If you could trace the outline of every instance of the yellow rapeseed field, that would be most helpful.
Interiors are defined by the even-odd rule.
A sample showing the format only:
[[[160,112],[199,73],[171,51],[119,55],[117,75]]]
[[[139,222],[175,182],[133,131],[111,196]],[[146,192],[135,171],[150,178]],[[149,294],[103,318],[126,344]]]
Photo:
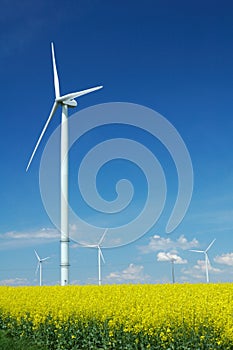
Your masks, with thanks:
[[[208,334],[203,330],[210,328],[216,332],[215,341],[219,346],[227,341],[233,345],[233,284],[176,284],[174,285],[120,285],[92,286],[72,286],[62,287],[58,286],[44,287],[0,287],[0,314],[2,327],[10,329],[19,327],[20,337],[25,333],[25,325],[30,324],[31,330],[36,333],[42,324],[52,325],[53,337],[55,333],[68,332],[66,339],[70,338],[71,342],[77,338],[75,324],[82,324],[84,328],[89,326],[92,319],[100,326],[104,324],[108,331],[109,345],[116,329],[120,329],[123,334],[145,335],[150,337],[157,337],[161,343],[168,344],[174,342],[174,329],[184,329],[191,334],[199,334],[202,341]],[[59,349],[67,348],[60,345]],[[151,348],[149,341],[147,348]],[[19,326],[24,323],[24,327]]]

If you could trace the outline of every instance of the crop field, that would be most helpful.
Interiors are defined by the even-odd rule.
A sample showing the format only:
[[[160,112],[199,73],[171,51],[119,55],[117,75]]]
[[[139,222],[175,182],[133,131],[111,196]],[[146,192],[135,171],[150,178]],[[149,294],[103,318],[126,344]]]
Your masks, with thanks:
[[[115,285],[97,286],[7,287],[0,287],[0,329],[15,339],[31,339],[38,347],[44,346],[48,349],[152,349],[177,349],[233,349],[233,284],[176,284],[174,285]]]

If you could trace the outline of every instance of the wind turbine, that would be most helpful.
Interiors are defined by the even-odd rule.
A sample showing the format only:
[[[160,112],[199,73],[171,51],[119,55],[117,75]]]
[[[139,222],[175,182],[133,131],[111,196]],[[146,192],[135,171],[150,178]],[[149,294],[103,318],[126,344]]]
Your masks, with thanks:
[[[80,91],[67,94],[61,96],[60,93],[59,80],[57,70],[53,43],[51,43],[52,56],[53,70],[55,94],[55,100],[48,118],[41,133],[33,151],[29,160],[26,170],[27,171],[32,161],[36,151],[47,128],[59,105],[62,106],[61,129],[61,139],[60,162],[61,177],[60,182],[61,191],[60,216],[61,223],[60,227],[61,235],[61,264],[60,262],[61,270],[61,285],[63,286],[69,284],[69,229],[68,206],[68,108],[77,106],[76,98],[100,89],[103,87],[99,86]]]
[[[86,247],[93,248],[97,248],[98,252],[98,285],[100,286],[102,284],[101,269],[101,259],[105,264],[105,260],[103,254],[102,255],[101,245],[108,230],[109,229],[105,229],[105,230],[98,243],[96,244],[89,244],[84,246]]]
[[[38,260],[37,268],[36,269],[35,274],[39,273],[38,272],[38,268],[40,271],[40,280],[39,282],[41,287],[42,285],[42,263],[46,260],[50,258],[51,257],[48,257],[41,259],[35,249],[34,251],[36,256]]]
[[[171,263],[172,269],[172,282],[174,285],[175,281],[175,277],[174,264],[176,260],[176,258],[172,256],[170,257],[169,258]]]
[[[207,252],[208,252],[208,251],[211,247],[215,241],[217,239],[214,239],[209,245],[206,250],[202,251],[204,250],[189,250],[193,252],[204,253],[205,258],[205,262],[206,276],[206,282],[209,283],[209,278],[208,263],[210,266],[210,263]]]

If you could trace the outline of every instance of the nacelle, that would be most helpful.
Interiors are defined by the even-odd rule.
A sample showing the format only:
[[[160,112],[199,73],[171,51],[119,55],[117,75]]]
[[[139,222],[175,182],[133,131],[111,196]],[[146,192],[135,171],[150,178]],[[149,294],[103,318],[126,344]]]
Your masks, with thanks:
[[[77,101],[73,99],[68,99],[63,101],[62,100],[62,104],[68,105],[70,107],[76,107],[77,105]]]

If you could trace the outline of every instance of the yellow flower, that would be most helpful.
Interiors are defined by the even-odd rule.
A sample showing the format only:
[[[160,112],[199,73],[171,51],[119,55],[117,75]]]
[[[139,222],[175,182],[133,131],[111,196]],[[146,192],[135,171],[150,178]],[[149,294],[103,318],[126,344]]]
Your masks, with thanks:
[[[15,321],[20,325],[23,318],[26,323],[31,323],[34,331],[49,317],[49,323],[53,324],[57,334],[67,331],[72,334],[74,328],[69,329],[68,319],[72,318],[73,325],[81,321],[84,327],[88,327],[88,320],[93,319],[97,320],[103,325],[107,323],[110,337],[114,336],[114,330],[120,327],[126,332],[131,332],[137,335],[142,332],[152,336],[157,333],[163,342],[171,341],[174,337],[174,330],[185,325],[186,329],[198,331],[202,327],[206,329],[209,325],[220,335],[217,340],[217,344],[221,345],[225,339],[233,340],[233,284],[197,284],[193,285],[187,284],[165,285],[119,285],[91,286],[69,286],[65,288],[59,286],[43,287],[0,287],[0,315],[5,325],[10,329],[15,327]],[[199,339],[205,340],[205,332]],[[75,339],[75,335],[71,335],[71,339]]]

